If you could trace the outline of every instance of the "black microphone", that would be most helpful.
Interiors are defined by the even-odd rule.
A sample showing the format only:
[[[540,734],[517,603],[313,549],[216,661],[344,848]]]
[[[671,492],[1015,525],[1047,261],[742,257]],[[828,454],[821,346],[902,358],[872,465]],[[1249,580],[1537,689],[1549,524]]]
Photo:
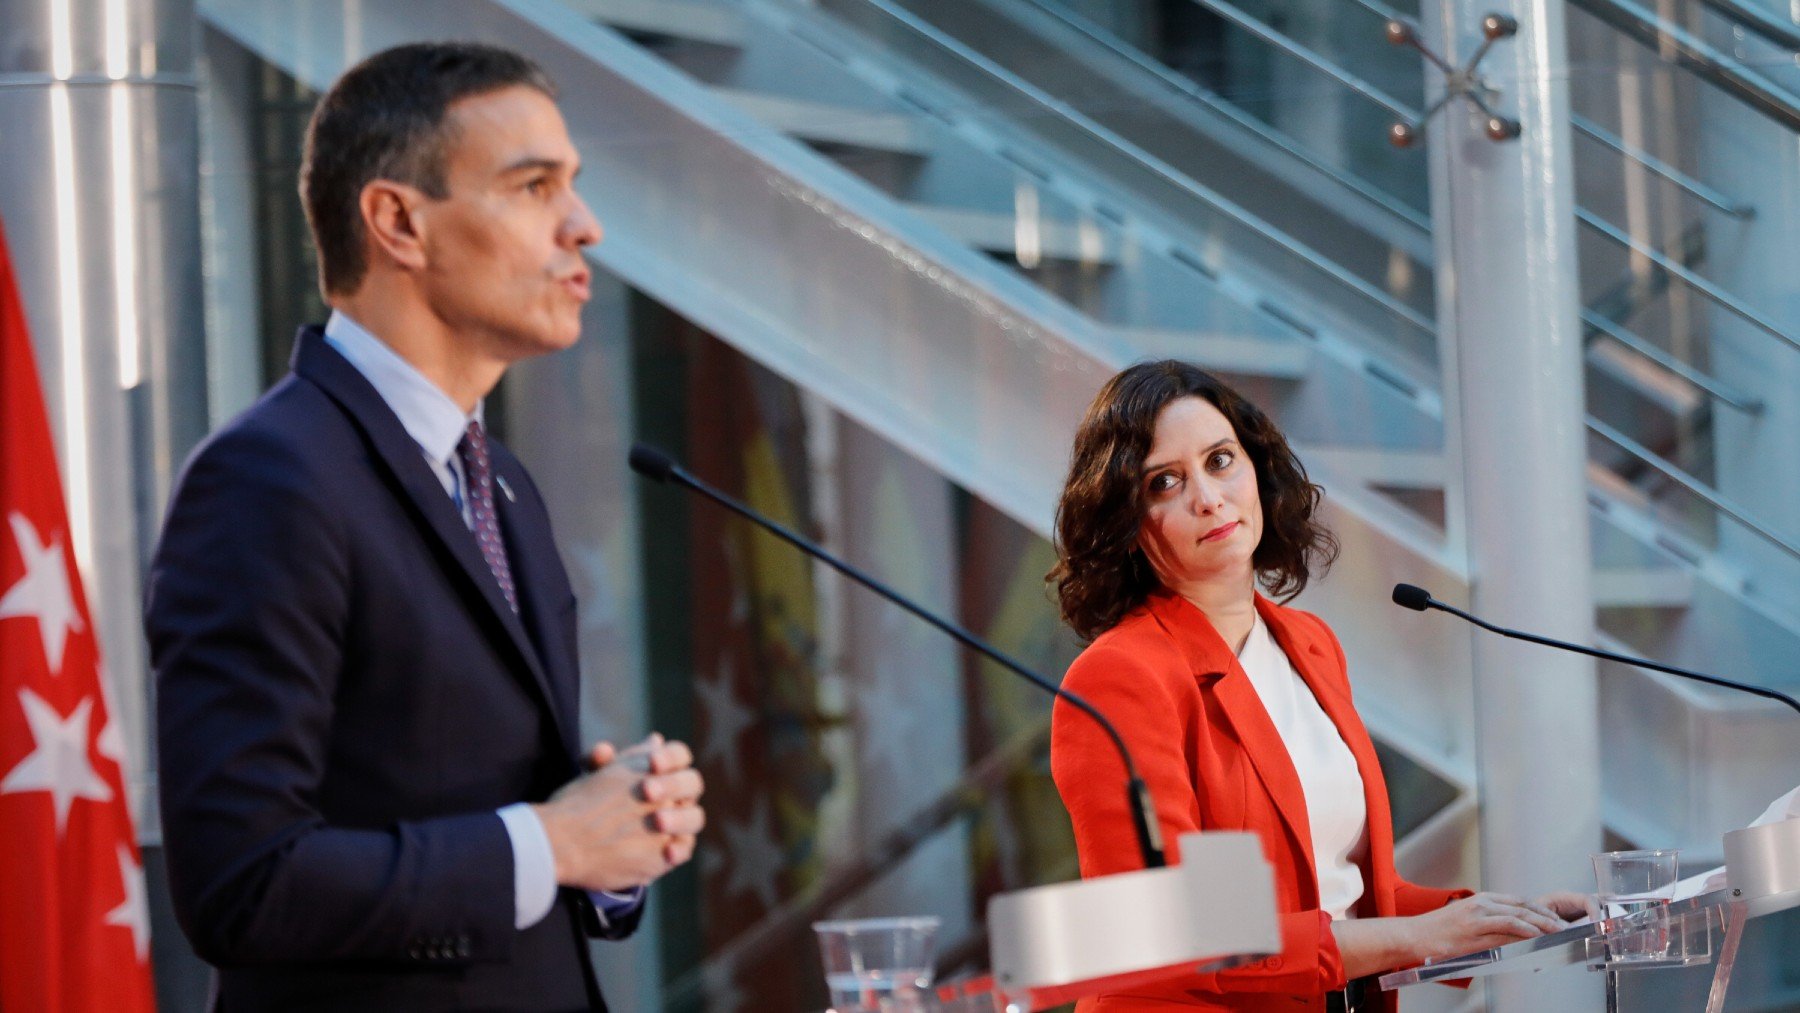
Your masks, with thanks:
[[[1095,706],[1038,674],[956,624],[942,618],[816,544],[693,476],[662,451],[643,444],[635,444],[628,453],[631,469],[651,479],[683,485],[770,532],[878,594],[1049,693],[1064,700],[1098,722],[1109,735],[1121,757],[1128,774],[1127,797],[1145,867],[1158,868],[1167,864],[1148,786],[1139,775],[1123,739],[1112,724]]]
[[[1395,604],[1416,611],[1435,609],[1452,614],[1483,629],[1503,636],[1673,675],[1709,684],[1738,690],[1781,702],[1800,713],[1800,701],[1778,691],[1625,655],[1497,626],[1434,598],[1424,588],[1402,583],[1393,587],[1392,598]]]
[[[668,455],[657,449],[638,442],[631,447],[628,457],[630,467],[640,474],[659,482],[667,482],[677,473],[678,467]]]

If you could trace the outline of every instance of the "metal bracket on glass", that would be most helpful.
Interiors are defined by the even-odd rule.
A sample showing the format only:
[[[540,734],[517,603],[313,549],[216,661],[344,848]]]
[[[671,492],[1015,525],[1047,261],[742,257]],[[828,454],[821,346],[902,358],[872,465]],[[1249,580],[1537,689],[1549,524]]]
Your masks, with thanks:
[[[1485,132],[1492,141],[1500,142],[1518,138],[1522,128],[1518,120],[1501,115],[1492,106],[1501,94],[1478,73],[1479,65],[1496,41],[1516,35],[1518,28],[1517,19],[1505,14],[1489,13],[1482,18],[1481,27],[1484,40],[1461,68],[1454,67],[1423,44],[1415,25],[1401,18],[1391,18],[1386,25],[1386,38],[1392,45],[1413,47],[1444,74],[1444,93],[1414,122],[1398,121],[1389,126],[1388,138],[1395,147],[1409,148],[1422,136],[1427,122],[1449,103],[1461,97],[1485,117]]]

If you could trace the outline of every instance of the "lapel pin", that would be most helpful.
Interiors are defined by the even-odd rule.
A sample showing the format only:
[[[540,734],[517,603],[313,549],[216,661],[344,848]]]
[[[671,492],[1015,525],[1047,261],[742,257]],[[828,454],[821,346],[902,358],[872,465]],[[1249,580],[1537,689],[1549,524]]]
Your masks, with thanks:
[[[516,503],[516,497],[509,484],[503,476],[495,476],[496,483],[508,501]]]

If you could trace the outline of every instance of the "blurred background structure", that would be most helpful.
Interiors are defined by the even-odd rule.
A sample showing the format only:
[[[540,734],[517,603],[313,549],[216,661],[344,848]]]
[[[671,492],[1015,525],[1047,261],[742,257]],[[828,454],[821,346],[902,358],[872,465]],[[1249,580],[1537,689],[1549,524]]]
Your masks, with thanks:
[[[986,964],[982,911],[991,893],[1076,876],[1067,821],[1047,774],[1048,700],[735,519],[630,476],[624,451],[642,439],[1056,676],[1078,648],[1046,595],[1052,513],[1075,420],[1106,375],[1145,356],[1188,358],[1225,376],[1277,416],[1324,487],[1344,555],[1297,603],[1332,622],[1394,791],[1401,870],[1416,880],[1518,891],[1589,885],[1586,852],[1606,846],[1681,847],[1686,870],[1720,864],[1720,838],[1800,780],[1793,715],[1763,701],[1502,643],[1386,603],[1400,579],[1494,619],[1780,688],[1800,690],[1800,99],[1800,24],[1762,0],[1516,0],[1517,35],[1496,40],[1478,69],[1488,104],[1522,131],[1498,142],[1462,100],[1422,118],[1447,85],[1437,66],[1385,37],[1395,18],[1456,67],[1480,45],[1486,5],[1463,0],[311,0],[0,0],[0,198],[56,429],[78,552],[142,775],[136,800],[155,894],[157,833],[137,592],[167,491],[186,451],[283,373],[295,326],[324,319],[295,181],[303,129],[318,91],[362,56],[403,41],[470,36],[523,50],[552,72],[585,167],[580,189],[606,228],[582,345],[511,373],[488,416],[543,483],[581,600],[587,732],[630,739],[653,727],[696,743],[713,819],[696,862],[656,887],[643,931],[597,951],[617,1009],[801,1009],[823,1005],[809,922],[825,915],[938,914],[947,975]],[[1732,1009],[1800,1007],[1800,919],[1751,922]],[[1408,1010],[1545,1009],[1599,995],[1575,969],[1526,986],[1408,994]],[[165,1009],[199,1009],[206,981],[156,893],[155,959]],[[1626,984],[1633,1009],[1698,1009],[1706,971],[1666,969]],[[1389,143],[1395,122],[1416,126],[1411,147]]]

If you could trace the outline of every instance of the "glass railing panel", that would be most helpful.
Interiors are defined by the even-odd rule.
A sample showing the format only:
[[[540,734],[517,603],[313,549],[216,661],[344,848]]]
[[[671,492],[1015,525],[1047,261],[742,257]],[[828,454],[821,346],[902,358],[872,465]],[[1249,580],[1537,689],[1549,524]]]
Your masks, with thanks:
[[[1417,55],[1384,42],[1384,13],[1402,14],[1381,4],[1336,0],[1173,0],[1157,5],[1164,11],[1185,11],[1183,30],[1173,41],[1192,46],[1195,39],[1213,39],[1224,57],[1208,76],[1195,75],[1174,63],[1167,42],[1149,52],[1169,69],[1253,117],[1307,155],[1373,187],[1418,221],[1430,218],[1428,183],[1423,148],[1397,153],[1387,141],[1387,127],[1398,119],[1413,119],[1424,105],[1424,83]],[[1080,0],[1033,0],[1043,6],[1076,12]]]
[[[778,0],[725,0],[696,9],[734,13],[738,40],[732,47],[679,34],[687,28],[651,31],[635,15],[630,35],[663,61],[903,206],[901,210],[1011,269],[1086,318],[1116,357],[1136,347],[1134,334],[1219,336],[1244,348],[1267,342],[1290,360],[1323,333],[1335,340],[1367,330],[1391,335],[1390,373],[1419,390],[1433,377],[1429,310],[1392,292],[1429,292],[1428,273],[1414,269],[1414,260],[1379,253],[1379,284],[1348,267],[1341,251],[1316,249],[1138,152],[1053,96],[1043,93],[895,5],[875,4],[864,19],[824,16],[813,4]],[[1045,131],[1075,137],[1084,156],[1047,143]],[[1294,276],[1308,278],[1321,295],[1291,299]],[[1109,163],[1142,185],[1133,190],[1108,175]],[[1426,418],[1409,424],[1408,433],[1436,424]],[[1239,179],[1257,173],[1254,163],[1242,163]],[[1258,376],[1256,361],[1239,357]]]
[[[987,6],[1049,33],[1053,25],[1138,71],[1145,87],[1174,103],[1197,103],[1212,115],[1228,119],[1349,180],[1387,208],[1418,224],[1430,216],[1422,152],[1396,158],[1385,140],[1387,124],[1422,107],[1422,83],[1417,58],[1383,43],[1383,4],[1295,0],[986,0]],[[1047,66],[1007,47],[1010,39],[985,40],[972,34],[960,36],[1055,94],[1077,96],[1094,87],[1092,70],[1082,61],[1070,66]],[[1106,109],[1095,101],[1089,111],[1148,146],[1160,140],[1153,132],[1130,133],[1131,117],[1149,121],[1146,109]],[[941,25],[953,27],[943,5],[907,0],[907,6]],[[1170,157],[1172,163],[1205,177],[1207,166]]]
[[[1719,52],[1791,93],[1800,94],[1800,63],[1796,63],[1796,54],[1800,54],[1800,24],[1794,20],[1794,11],[1789,5],[1762,2],[1758,0],[1695,0],[1699,10],[1691,12],[1685,23],[1694,29],[1694,34]]]
[[[1424,217],[1378,188],[1313,157],[1250,114],[1210,92],[1209,104],[1171,85],[1169,70],[1118,39],[1108,39],[1068,13],[1025,2],[936,3],[931,0],[824,0],[823,9],[918,69],[950,85],[979,108],[1006,116],[1030,136],[1090,172],[1173,233],[1185,234],[1213,271],[1222,267],[1267,279],[1269,290],[1305,288],[1307,305],[1296,306],[1396,357],[1428,384],[1435,372],[1429,237]]]

